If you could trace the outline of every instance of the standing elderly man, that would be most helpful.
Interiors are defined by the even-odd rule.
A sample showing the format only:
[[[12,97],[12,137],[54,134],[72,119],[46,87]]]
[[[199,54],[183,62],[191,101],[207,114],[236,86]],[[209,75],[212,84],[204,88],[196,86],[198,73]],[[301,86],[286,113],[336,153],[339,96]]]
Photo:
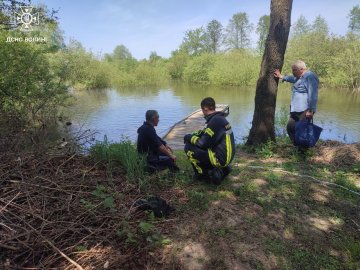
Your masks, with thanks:
[[[145,115],[146,120],[143,124],[138,130],[137,151],[141,154],[147,154],[147,163],[149,171],[153,172],[161,170],[168,169],[173,172],[179,171],[179,169],[175,163],[176,161],[176,157],[173,153],[172,149],[167,145],[167,143],[158,136],[154,127],[158,125],[159,121],[159,113],[155,110],[148,110]]]
[[[274,71],[274,76],[284,81],[289,82],[293,84],[292,89],[292,93],[290,111],[290,117],[288,121],[287,128],[287,132],[290,138],[295,146],[295,123],[300,120],[306,119],[312,119],[317,108],[318,92],[319,79],[316,74],[311,71],[307,69],[306,65],[302,60],[298,60],[292,64],[292,70],[293,76],[283,76],[278,69]]]

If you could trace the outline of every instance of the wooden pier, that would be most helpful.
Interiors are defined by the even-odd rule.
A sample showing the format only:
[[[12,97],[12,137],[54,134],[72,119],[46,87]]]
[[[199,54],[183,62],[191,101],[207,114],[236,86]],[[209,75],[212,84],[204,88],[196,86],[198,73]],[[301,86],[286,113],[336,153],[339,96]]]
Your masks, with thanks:
[[[163,138],[172,149],[177,150],[182,150],[184,147],[183,139],[184,135],[188,134],[193,132],[204,128],[205,124],[205,120],[201,109],[198,109],[190,114],[180,121],[174,124],[166,133]],[[216,106],[216,111],[221,111],[228,115],[229,113],[229,106],[224,104],[220,104]]]

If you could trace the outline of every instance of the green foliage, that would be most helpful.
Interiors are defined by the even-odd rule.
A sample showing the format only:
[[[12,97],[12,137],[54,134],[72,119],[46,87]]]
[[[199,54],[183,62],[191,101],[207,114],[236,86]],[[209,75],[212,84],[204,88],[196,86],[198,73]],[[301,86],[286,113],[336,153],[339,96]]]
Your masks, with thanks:
[[[195,210],[202,211],[208,208],[208,203],[209,205],[210,197],[208,193],[207,195],[207,192],[203,190],[188,190],[186,193],[186,194],[189,199],[189,204],[191,208],[191,209]]]
[[[190,58],[186,51],[183,50],[173,51],[172,55],[167,64],[167,68],[170,75],[172,79],[182,79],[183,77],[184,70]]]
[[[77,89],[83,89],[102,88],[110,86],[112,68],[110,64],[96,59],[91,52],[87,52],[79,42],[72,40],[68,46],[64,49],[59,51],[50,57],[54,68],[55,69],[65,70],[66,80],[69,85]]]
[[[141,221],[138,226],[141,235],[146,238],[146,241],[150,243],[152,245],[156,247],[157,246],[167,245],[171,243],[170,239],[164,237],[161,233],[156,227],[156,226],[151,223],[154,220],[150,217],[148,221]]]
[[[122,138],[121,142],[117,143],[108,143],[106,136],[103,142],[98,142],[90,147],[90,155],[97,161],[102,162],[111,166],[120,166],[127,171],[126,173],[130,181],[140,184],[144,177],[145,173],[144,169],[146,164],[146,161],[144,156],[138,154],[136,150],[131,141],[126,138]]]
[[[146,61],[143,61],[139,63],[134,72],[134,74],[136,81],[141,83],[137,83],[137,84],[146,85],[152,85],[157,84],[160,82],[166,82],[170,79],[169,75],[164,63],[159,61],[154,62],[154,63]]]
[[[356,36],[350,34],[350,35],[337,41],[337,43],[343,48],[332,56],[332,65],[329,66],[328,71],[329,76],[326,79],[329,85],[347,87],[356,90],[360,90],[360,38]]]
[[[233,85],[242,86],[255,85],[260,67],[260,58],[247,51],[234,50],[227,53],[214,55],[206,53],[188,60],[184,56],[182,59],[182,66],[179,63],[176,75],[171,76],[179,78],[181,73],[181,68],[185,67],[183,73],[183,79],[188,82],[221,85]],[[171,67],[175,67],[174,63]]]
[[[355,33],[359,33],[360,35],[360,9],[359,5],[355,5],[351,10],[349,14],[349,30]]]
[[[213,20],[209,22],[206,28],[206,34],[207,42],[207,46],[212,53],[215,53],[219,51],[221,43],[222,43],[223,35],[222,30],[224,29],[223,28],[220,22],[216,20]]]
[[[63,83],[64,75],[62,70],[51,70],[51,66],[47,56],[48,48],[39,44],[34,44],[22,42],[18,42],[15,44],[6,42],[6,32],[0,30],[0,52],[1,56],[0,63],[0,72],[1,76],[0,83],[0,109],[15,116],[31,126],[36,126],[45,124],[49,122],[53,122],[56,116],[58,107],[65,104],[68,97],[68,93],[66,87]],[[25,34],[13,31],[11,36],[21,37],[25,38]]]
[[[265,143],[260,145],[255,148],[255,153],[263,158],[269,158],[273,156],[276,149],[276,143],[270,140],[269,140]]]
[[[210,69],[214,66],[215,58],[216,57],[212,54],[205,53],[201,55],[190,60],[188,64],[184,70],[184,78],[187,82],[200,83],[209,83],[209,73]]]
[[[330,34],[329,33],[329,29],[328,25],[326,21],[322,16],[318,15],[315,19],[312,25],[312,32],[319,34],[326,35]]]
[[[245,184],[234,190],[234,194],[239,197],[243,199],[250,199],[255,197],[258,191],[258,186],[257,186],[252,182],[246,182]]]
[[[90,210],[95,208],[97,206],[91,202],[88,201],[84,199],[80,199],[80,201],[86,209]]]
[[[138,243],[138,239],[134,231],[126,220],[124,220],[121,227],[120,228],[116,230],[116,235],[121,238],[124,239],[125,239],[125,244],[126,246],[131,245],[137,245]]]
[[[291,33],[292,37],[299,37],[303,35],[308,34],[311,30],[311,25],[309,24],[307,19],[302,15],[301,15],[292,27],[291,29]]]
[[[145,234],[149,234],[148,233],[153,231],[155,227],[153,224],[146,222],[140,222],[139,224],[139,228],[141,232],[141,233]]]
[[[120,63],[120,62],[128,59],[132,59],[133,58],[128,48],[127,48],[123,45],[120,45],[116,46],[112,54],[108,56],[110,57],[112,61]]]
[[[235,50],[228,53],[220,55],[217,55],[216,59],[211,69],[208,74],[208,79],[212,84],[221,85],[229,85],[244,86],[255,85],[258,76],[260,65],[260,58],[246,51]]]
[[[195,55],[193,56],[199,55],[204,52],[207,51],[207,38],[206,33],[203,27],[201,27],[193,30],[189,30],[185,32],[185,36],[181,45],[180,48],[184,49],[189,55]]]
[[[229,49],[244,49],[250,46],[250,40],[249,33],[253,30],[253,26],[249,21],[247,13],[243,12],[241,12],[233,15],[228,24],[226,31],[227,32],[225,42],[227,45]]]
[[[262,15],[264,16],[260,17],[256,30],[256,32],[259,36],[258,42],[257,42],[259,54],[261,54],[264,52],[265,46],[265,42],[268,35],[270,24],[270,16],[268,15]]]
[[[109,194],[105,186],[101,185],[97,185],[96,188],[91,194],[100,199],[102,199],[102,202],[104,206],[110,209],[114,209],[115,207],[114,198],[112,194]]]
[[[76,250],[79,252],[84,252],[88,251],[87,247],[84,245],[80,245],[76,247]]]

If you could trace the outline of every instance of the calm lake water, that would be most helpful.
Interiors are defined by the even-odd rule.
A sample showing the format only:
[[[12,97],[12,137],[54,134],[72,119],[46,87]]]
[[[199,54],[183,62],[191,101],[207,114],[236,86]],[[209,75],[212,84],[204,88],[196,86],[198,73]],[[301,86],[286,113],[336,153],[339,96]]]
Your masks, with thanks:
[[[136,140],[137,129],[144,121],[146,109],[157,109],[160,115],[160,121],[157,131],[159,135],[163,135],[172,125],[193,111],[199,108],[199,104],[203,97],[212,96],[217,103],[230,104],[230,114],[228,118],[233,127],[237,142],[243,142],[243,138],[248,135],[251,124],[254,106],[255,87],[242,88],[236,87],[203,86],[197,85],[175,84],[168,87],[147,87],[77,91],[73,91],[76,100],[69,110],[73,124],[72,128],[76,130],[80,127],[97,131],[96,140],[102,140],[106,136],[111,141],[120,141],[122,135],[129,137],[132,141]],[[321,138],[341,141],[348,143],[360,141],[360,95],[345,90],[325,89],[320,89],[319,94],[318,111],[315,115],[314,122],[324,128]],[[280,87],[277,100],[277,113],[282,108],[287,109],[289,106],[291,93],[290,89],[291,85],[287,84]]]

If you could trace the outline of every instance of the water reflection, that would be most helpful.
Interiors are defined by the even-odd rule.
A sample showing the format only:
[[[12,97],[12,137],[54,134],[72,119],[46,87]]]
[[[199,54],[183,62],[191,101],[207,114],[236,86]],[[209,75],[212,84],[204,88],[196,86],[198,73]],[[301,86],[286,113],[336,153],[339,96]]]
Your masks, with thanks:
[[[255,88],[225,87],[194,85],[189,85],[181,83],[175,83],[169,86],[157,88],[152,87],[129,87],[117,89],[106,89],[74,92],[77,101],[69,110],[75,125],[99,131],[97,139],[101,140],[105,134],[111,141],[119,141],[122,134],[136,140],[136,130],[143,123],[146,109],[155,109],[159,111],[160,117],[160,122],[157,130],[159,134],[164,134],[170,126],[199,107],[200,100],[207,96],[213,96],[218,103],[230,104],[230,114],[228,118],[234,128],[237,142],[241,142],[250,129],[254,107]],[[360,141],[360,99],[358,94],[342,90],[330,89],[320,89],[318,111],[315,116],[315,122],[321,125],[324,129],[322,138],[349,142]],[[277,103],[277,111],[282,107],[288,108],[290,101],[290,85],[282,84],[278,92]]]

